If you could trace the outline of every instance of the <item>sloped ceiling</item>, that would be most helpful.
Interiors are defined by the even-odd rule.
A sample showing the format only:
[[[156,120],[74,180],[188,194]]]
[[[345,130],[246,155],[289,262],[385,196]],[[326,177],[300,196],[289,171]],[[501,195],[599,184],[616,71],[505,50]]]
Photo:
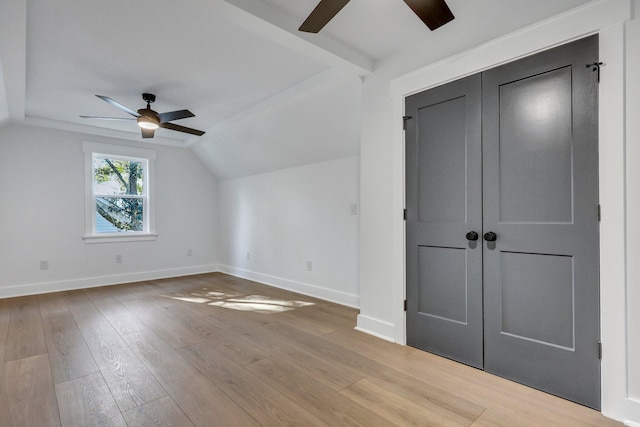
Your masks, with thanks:
[[[457,19],[431,33],[401,0],[352,0],[317,36],[296,31],[298,26],[317,4],[317,0],[116,0],[97,2],[73,0],[6,0],[0,14],[0,124],[16,122],[142,141],[135,123],[81,119],[80,115],[123,117],[123,113],[93,95],[106,95],[134,109],[145,107],[140,95],[146,91],[158,95],[153,108],[158,112],[187,108],[197,115],[193,118],[181,120],[179,124],[208,131],[202,138],[161,129],[152,143],[191,147],[218,178],[227,179],[359,153],[359,109],[361,82],[374,72],[377,64],[407,49],[438,52],[438,56],[449,55],[588,2],[584,0],[447,0]]]

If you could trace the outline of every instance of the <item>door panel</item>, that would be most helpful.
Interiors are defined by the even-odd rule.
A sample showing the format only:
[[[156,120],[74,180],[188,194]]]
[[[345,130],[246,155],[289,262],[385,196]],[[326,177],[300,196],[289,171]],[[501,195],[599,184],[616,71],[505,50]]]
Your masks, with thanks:
[[[407,260],[407,339],[409,344],[477,367],[482,367],[482,250],[477,241],[471,242],[464,237],[472,229],[481,235],[481,177],[480,76],[477,75],[407,98],[406,114],[412,117],[408,122],[406,154]]]
[[[563,67],[499,86],[499,148],[500,222],[524,222],[567,223],[572,221],[572,192],[571,97],[571,67]]]
[[[424,106],[417,110],[417,117],[420,137],[418,154],[419,168],[419,179],[418,220],[422,223],[446,222],[451,223],[464,223],[466,218],[466,175],[465,171],[466,157],[465,153],[466,147],[465,128],[461,126],[450,126],[458,120],[465,121],[465,97],[459,97],[432,105]],[[446,145],[440,142],[447,141]]]
[[[496,232],[497,242],[484,242],[484,308],[485,370],[596,408],[600,402],[600,366],[597,348],[599,337],[598,295],[597,136],[595,77],[585,65],[597,59],[597,37],[593,36],[483,73],[483,137],[484,229]]]
[[[547,345],[562,347],[569,350],[574,350],[574,312],[575,306],[573,272],[573,257],[509,252],[502,251],[500,255],[501,277],[501,333],[506,335]]]
[[[466,249],[419,246],[418,253],[419,282],[423,284],[418,290],[418,312],[422,315],[438,318],[444,321],[457,322],[464,325],[467,321],[467,312]]]

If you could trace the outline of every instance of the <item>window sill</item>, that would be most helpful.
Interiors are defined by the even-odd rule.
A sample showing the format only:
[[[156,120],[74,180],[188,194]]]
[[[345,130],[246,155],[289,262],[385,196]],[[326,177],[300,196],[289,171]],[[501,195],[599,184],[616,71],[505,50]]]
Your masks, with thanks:
[[[158,234],[152,233],[146,233],[142,234],[115,234],[93,235],[87,235],[83,236],[84,242],[88,244],[101,243],[132,242],[145,241],[149,241],[156,240]]]

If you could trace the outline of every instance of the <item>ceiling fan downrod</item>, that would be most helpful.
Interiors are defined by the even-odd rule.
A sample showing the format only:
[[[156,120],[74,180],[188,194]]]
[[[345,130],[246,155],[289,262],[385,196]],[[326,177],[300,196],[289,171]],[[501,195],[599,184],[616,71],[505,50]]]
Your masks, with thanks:
[[[143,92],[142,97],[145,102],[147,102],[147,109],[150,109],[150,104],[155,102],[156,98],[157,97],[153,94],[149,93],[144,93]]]

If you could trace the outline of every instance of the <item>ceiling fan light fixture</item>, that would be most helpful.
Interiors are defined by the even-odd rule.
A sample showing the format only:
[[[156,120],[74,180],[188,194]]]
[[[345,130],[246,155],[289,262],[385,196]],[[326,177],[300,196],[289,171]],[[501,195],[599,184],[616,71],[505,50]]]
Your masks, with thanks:
[[[156,100],[155,95],[147,93],[142,94],[143,99],[147,104],[146,108],[139,109],[137,112],[119,103],[108,97],[101,95],[96,95],[97,97],[123,111],[134,117],[142,132],[142,138],[154,138],[154,131],[160,127],[166,129],[198,136],[202,136],[206,132],[172,123],[173,120],[195,117],[193,113],[186,109],[166,112],[160,114],[150,108],[150,104]],[[79,116],[83,118],[110,120],[135,120],[130,117],[125,118],[114,117]]]
[[[154,117],[145,116],[141,116],[137,118],[137,123],[140,128],[147,129],[151,129],[155,130],[159,127],[160,123],[158,119]]]

